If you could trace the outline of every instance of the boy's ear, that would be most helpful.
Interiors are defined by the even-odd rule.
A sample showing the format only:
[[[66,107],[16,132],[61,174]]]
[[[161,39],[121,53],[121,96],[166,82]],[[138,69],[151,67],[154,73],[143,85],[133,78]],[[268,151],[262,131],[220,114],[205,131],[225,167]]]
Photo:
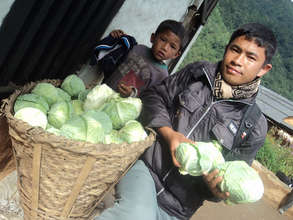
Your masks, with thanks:
[[[257,74],[258,77],[262,77],[263,76],[267,73],[272,69],[272,64],[265,64]]]
[[[181,49],[179,50],[178,51],[175,55],[173,59],[174,59],[181,55],[182,51],[181,53]]]
[[[155,34],[153,32],[151,35],[150,42],[153,43],[154,43],[155,39]]]

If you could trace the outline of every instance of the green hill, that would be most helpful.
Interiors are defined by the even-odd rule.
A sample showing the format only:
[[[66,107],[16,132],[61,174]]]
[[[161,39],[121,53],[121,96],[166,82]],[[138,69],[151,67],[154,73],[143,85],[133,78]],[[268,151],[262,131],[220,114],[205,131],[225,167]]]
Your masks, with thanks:
[[[273,68],[270,73],[265,75],[262,81],[262,85],[269,88],[287,98],[293,101],[293,42],[291,38],[293,35],[293,3],[289,0],[280,0],[276,1],[272,0],[264,0],[260,1],[248,0],[243,1],[239,0],[221,0],[213,11],[197,40],[190,50],[183,62],[182,66],[198,60],[209,60],[215,62],[222,59],[225,47],[233,30],[245,23],[254,22],[258,22],[271,27],[275,34],[278,41],[278,51],[272,62]]]

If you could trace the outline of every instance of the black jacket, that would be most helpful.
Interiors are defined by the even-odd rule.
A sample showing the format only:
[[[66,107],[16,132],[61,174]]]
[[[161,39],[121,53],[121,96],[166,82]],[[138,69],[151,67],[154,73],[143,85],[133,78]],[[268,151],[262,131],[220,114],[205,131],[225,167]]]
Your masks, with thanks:
[[[152,87],[140,95],[143,103],[142,121],[144,125],[153,128],[168,126],[181,133],[191,140],[207,142],[215,139],[219,141],[225,149],[234,152],[234,159],[240,159],[251,163],[259,148],[263,145],[267,131],[267,123],[265,117],[261,116],[250,134],[241,145],[233,149],[232,148],[235,133],[230,129],[231,122],[237,129],[248,106],[255,102],[255,97],[239,100],[215,100],[212,94],[212,90],[216,74],[219,70],[220,63],[216,64],[212,64],[207,62],[197,62],[187,66],[177,73],[167,78],[159,85]],[[205,199],[212,200],[212,195],[203,180],[202,176],[196,177],[185,175],[180,175],[177,168],[173,165],[169,151],[169,148],[159,136],[156,141],[143,155],[142,159],[148,167],[154,179],[156,185],[158,204],[168,213],[175,216],[180,219],[189,219],[193,214],[202,204]]]

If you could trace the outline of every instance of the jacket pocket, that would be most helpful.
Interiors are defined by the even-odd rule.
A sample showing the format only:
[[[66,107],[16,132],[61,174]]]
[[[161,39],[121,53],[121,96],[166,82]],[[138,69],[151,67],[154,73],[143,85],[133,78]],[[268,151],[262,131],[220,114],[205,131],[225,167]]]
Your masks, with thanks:
[[[232,150],[233,143],[234,139],[234,135],[232,133],[225,125],[221,123],[217,123],[212,129],[212,132],[213,134],[221,145],[227,149],[225,150]]]
[[[189,112],[193,112],[197,109],[200,109],[201,105],[199,101],[189,92],[184,92],[180,94],[179,95],[178,99],[179,101],[179,105],[183,107],[189,111]]]

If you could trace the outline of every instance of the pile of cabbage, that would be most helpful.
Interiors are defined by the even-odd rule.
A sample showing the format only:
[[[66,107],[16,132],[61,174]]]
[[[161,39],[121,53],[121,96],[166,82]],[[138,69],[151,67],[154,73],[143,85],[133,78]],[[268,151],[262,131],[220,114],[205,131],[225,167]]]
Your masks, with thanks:
[[[188,174],[194,176],[200,176],[215,169],[219,170],[218,176],[222,176],[223,180],[218,185],[222,192],[229,192],[230,196],[224,201],[228,204],[250,203],[255,202],[261,199],[264,192],[263,182],[257,172],[244,161],[225,161],[225,160],[221,152],[222,148],[216,140],[211,142],[196,142],[196,144],[186,143],[181,143],[176,149],[175,155],[176,159],[180,164],[179,172],[183,175]]]
[[[141,124],[136,120],[141,112],[142,104],[140,99],[131,97],[123,98],[109,87],[105,84],[99,85],[90,90],[86,89],[83,81],[76,75],[72,74],[65,78],[60,88],[45,82],[39,83],[32,89],[31,93],[25,94],[18,96],[14,104],[14,117],[22,120],[33,126],[38,126],[54,134],[64,136],[70,139],[87,142],[108,144],[113,143],[119,144],[125,142],[130,143],[143,140],[148,136]]]

